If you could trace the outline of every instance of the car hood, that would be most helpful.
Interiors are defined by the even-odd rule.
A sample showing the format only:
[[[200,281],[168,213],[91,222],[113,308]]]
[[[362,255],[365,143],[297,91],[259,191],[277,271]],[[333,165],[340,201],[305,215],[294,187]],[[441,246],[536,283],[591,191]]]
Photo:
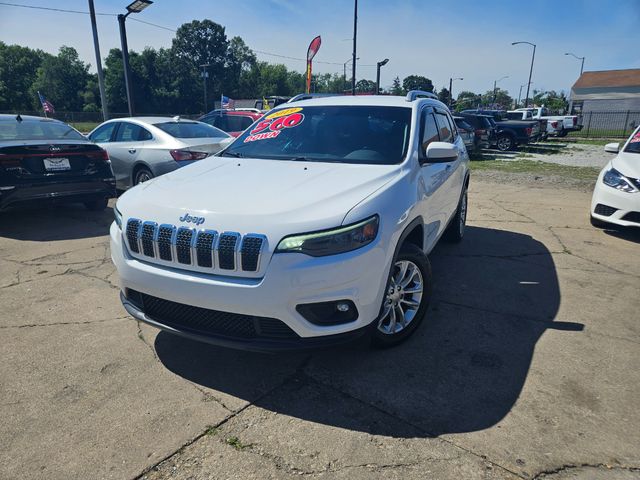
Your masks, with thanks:
[[[613,159],[611,163],[613,167],[624,175],[631,178],[640,179],[640,154],[634,153],[621,152]]]
[[[196,226],[180,220],[187,214],[205,219],[196,228],[245,233],[259,233],[274,237],[335,227],[341,225],[347,213],[356,205],[400,173],[400,165],[365,165],[210,157],[132,188],[119,199],[118,207],[124,219],[135,218],[180,226]]]

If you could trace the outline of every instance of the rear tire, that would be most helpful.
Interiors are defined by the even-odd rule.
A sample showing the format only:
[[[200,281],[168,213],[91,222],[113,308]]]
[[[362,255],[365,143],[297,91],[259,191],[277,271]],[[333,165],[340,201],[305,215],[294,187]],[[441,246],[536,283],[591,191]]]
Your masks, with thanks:
[[[467,211],[468,207],[468,196],[467,189],[466,186],[464,192],[460,200],[454,217],[452,218],[443,235],[444,240],[449,243],[458,243],[462,241],[466,224]]]
[[[514,149],[515,147],[515,142],[512,136],[510,135],[502,135],[498,137],[497,142],[497,146],[498,150],[503,151],[509,151]]]
[[[136,170],[134,176],[133,181],[133,185],[135,186],[141,183],[151,180],[154,176],[150,170],[145,167],[141,167]]]
[[[104,197],[102,197],[97,199],[85,202],[84,203],[85,207],[90,211],[96,211],[94,212],[103,211],[107,206],[108,202],[108,198]]]
[[[568,135],[568,131],[564,129],[562,129],[557,135],[558,137],[563,138],[567,136]]]
[[[394,260],[385,291],[379,316],[372,325],[372,346],[380,348],[387,348],[395,346],[401,343],[411,336],[422,322],[426,313],[431,297],[432,287],[432,275],[429,260],[422,250],[413,244],[404,244]]]

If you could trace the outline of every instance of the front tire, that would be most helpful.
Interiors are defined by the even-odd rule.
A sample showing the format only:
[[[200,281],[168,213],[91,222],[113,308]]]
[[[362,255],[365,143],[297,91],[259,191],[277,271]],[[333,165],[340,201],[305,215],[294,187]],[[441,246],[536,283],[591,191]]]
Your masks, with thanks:
[[[386,348],[400,344],[413,334],[423,320],[431,297],[432,287],[432,275],[429,260],[422,250],[413,244],[407,244],[402,246],[393,262],[392,269],[387,284],[379,317],[374,323],[375,329],[372,334],[372,344],[377,347]]]

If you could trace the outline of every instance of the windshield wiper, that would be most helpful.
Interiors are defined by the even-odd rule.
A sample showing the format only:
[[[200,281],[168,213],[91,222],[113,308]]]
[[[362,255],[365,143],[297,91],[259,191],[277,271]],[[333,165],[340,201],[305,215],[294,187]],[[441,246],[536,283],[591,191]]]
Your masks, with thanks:
[[[287,160],[294,161],[306,162],[327,163],[342,163],[341,160],[337,159],[328,159],[314,158],[302,156],[298,156],[300,157],[295,157],[287,159]]]
[[[225,151],[221,153],[220,156],[225,156],[237,158],[244,158],[245,156],[244,154],[236,152],[227,152]]]

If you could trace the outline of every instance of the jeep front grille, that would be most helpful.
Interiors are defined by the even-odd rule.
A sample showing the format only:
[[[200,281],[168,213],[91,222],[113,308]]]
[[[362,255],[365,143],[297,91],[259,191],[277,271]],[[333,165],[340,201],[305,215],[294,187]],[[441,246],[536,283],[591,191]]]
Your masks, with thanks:
[[[194,266],[207,269],[219,269],[225,271],[236,271],[255,272],[259,270],[261,257],[266,245],[266,236],[252,233],[243,236],[236,232],[223,232],[219,234],[214,230],[198,230],[186,227],[178,227],[168,224],[159,225],[152,221],[143,221],[139,219],[130,218],[127,222],[125,233],[126,241],[130,251],[135,254],[185,266]]]

